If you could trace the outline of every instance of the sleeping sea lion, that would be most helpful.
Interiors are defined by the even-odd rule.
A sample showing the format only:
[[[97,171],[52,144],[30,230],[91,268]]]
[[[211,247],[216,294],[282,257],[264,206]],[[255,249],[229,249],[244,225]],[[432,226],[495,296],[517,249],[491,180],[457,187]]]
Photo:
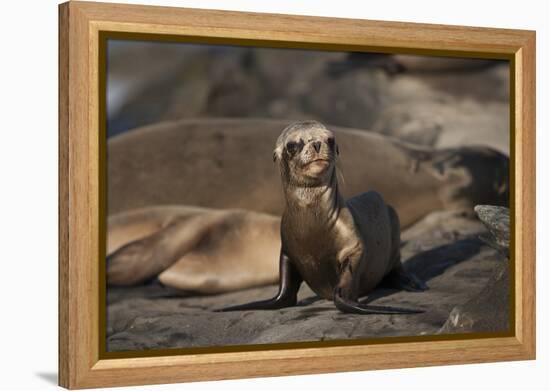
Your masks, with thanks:
[[[277,279],[277,259],[280,248],[280,218],[260,213],[241,210],[217,210],[195,207],[173,206],[160,206],[134,210],[113,216],[108,219],[107,268],[107,282],[111,285],[129,285],[141,283],[156,277],[166,286],[180,290],[208,294],[225,292],[260,285],[275,283]]]
[[[270,158],[275,141],[289,121],[254,119],[198,119],[162,123],[133,130],[108,139],[108,215],[143,207],[161,205],[192,205],[221,209],[244,209],[281,216],[284,204],[278,176]],[[375,188],[395,209],[400,217],[402,227],[407,227],[430,212],[443,209],[472,211],[476,204],[508,205],[508,157],[490,148],[471,146],[438,150],[419,147],[368,131],[330,127],[338,139],[341,155],[340,164],[346,180],[340,184],[342,195],[348,198]]]
[[[279,164],[285,203],[281,224],[280,278],[278,295],[271,299],[226,308],[221,311],[277,309],[296,305],[298,291],[302,282],[306,282],[317,295],[325,299],[332,300],[341,312],[364,314],[377,314],[416,313],[420,311],[400,308],[359,304],[358,299],[372,291],[387,275],[401,286],[414,291],[425,289],[425,285],[404,270],[400,261],[400,228],[398,216],[393,208],[385,203],[379,193],[372,191],[366,192],[345,201],[339,190],[336,169],[337,144],[333,133],[317,121],[307,121],[290,124],[277,139],[274,158]]]

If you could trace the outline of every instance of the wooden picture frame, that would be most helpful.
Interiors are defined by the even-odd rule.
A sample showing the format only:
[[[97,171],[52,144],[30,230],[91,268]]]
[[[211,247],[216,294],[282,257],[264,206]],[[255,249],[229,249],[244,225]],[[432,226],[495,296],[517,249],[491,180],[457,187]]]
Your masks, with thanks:
[[[69,388],[133,385],[300,374],[531,359],[535,359],[535,33],[531,31],[312,17],[82,2],[70,2],[59,5],[59,330],[59,385]],[[396,340],[384,343],[268,350],[238,351],[125,358],[104,358],[100,341],[106,337],[101,329],[102,267],[98,261],[106,252],[101,238],[105,222],[101,212],[104,201],[105,106],[99,98],[102,93],[100,53],[104,32],[142,34],[146,36],[192,37],[203,42],[240,42],[276,46],[291,42],[294,47],[330,47],[374,51],[508,59],[511,65],[511,101],[512,187],[515,191],[511,201],[512,231],[511,256],[514,260],[512,301],[514,310],[513,332],[506,336],[490,336],[467,339],[434,338],[429,341]]]

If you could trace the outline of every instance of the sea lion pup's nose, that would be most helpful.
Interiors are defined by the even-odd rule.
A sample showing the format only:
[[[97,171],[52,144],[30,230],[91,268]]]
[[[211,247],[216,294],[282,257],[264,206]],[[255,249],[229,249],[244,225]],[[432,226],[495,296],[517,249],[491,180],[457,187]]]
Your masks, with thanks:
[[[312,143],[312,144],[316,152],[319,153],[321,146],[321,142],[317,141],[315,142]]]

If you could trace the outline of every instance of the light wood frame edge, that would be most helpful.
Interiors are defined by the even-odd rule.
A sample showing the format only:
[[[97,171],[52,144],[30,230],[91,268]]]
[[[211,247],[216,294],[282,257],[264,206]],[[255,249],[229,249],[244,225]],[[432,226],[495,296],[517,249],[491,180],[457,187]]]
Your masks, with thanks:
[[[59,385],[72,389],[105,386],[131,385],[344,371],[529,359],[535,359],[535,32],[528,31],[309,17],[81,2],[70,2],[59,5],[59,299]],[[422,342],[250,352],[203,354],[181,356],[99,360],[98,302],[98,149],[98,34],[100,30],[141,32],[201,36],[362,45],[374,47],[440,49],[477,53],[487,52],[509,54],[515,62],[515,147],[516,151],[515,184],[516,329],[514,337],[428,342]]]

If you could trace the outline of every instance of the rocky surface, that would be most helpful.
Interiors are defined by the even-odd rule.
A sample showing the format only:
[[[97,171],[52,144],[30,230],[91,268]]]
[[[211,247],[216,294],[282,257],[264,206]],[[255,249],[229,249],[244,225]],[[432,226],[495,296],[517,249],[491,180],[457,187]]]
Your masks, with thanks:
[[[381,286],[364,300],[374,304],[421,308],[425,313],[410,315],[356,315],[339,313],[331,302],[319,299],[305,284],[299,291],[299,306],[273,311],[250,311],[219,313],[212,310],[226,306],[272,296],[277,291],[277,286],[269,286],[214,296],[197,296],[168,289],[155,282],[131,288],[108,288],[107,341],[108,351],[115,351],[186,347],[197,347],[366,338],[372,337],[429,335],[478,331],[505,331],[509,328],[506,308],[508,301],[507,260],[498,251],[479,239],[479,235],[488,232],[482,223],[477,220],[450,212],[434,212],[402,234],[402,250],[405,267],[427,282],[430,289],[420,293],[403,292]],[[492,306],[498,309],[499,317],[486,310]]]
[[[501,332],[509,330],[510,324],[510,286],[509,267],[508,262],[502,262],[502,264],[498,265],[483,290],[463,304],[453,308],[447,320],[439,332],[440,334],[457,333],[486,332]]]
[[[494,206],[490,205],[476,205],[475,211],[480,219],[490,232],[484,236],[487,242],[497,248],[504,252],[507,257],[508,255],[507,250],[508,252],[510,241],[510,218],[509,209],[505,207]]]
[[[464,332],[494,332],[501,331],[504,325],[510,326],[510,297],[511,293],[509,272],[510,268],[510,261],[499,264],[482,292],[474,297],[464,304],[456,307],[452,310],[448,319],[440,331],[441,333]],[[509,259],[509,247],[510,227],[509,208],[486,205],[478,205],[474,208],[479,218],[489,231],[479,236],[483,241],[498,251],[505,260]]]

